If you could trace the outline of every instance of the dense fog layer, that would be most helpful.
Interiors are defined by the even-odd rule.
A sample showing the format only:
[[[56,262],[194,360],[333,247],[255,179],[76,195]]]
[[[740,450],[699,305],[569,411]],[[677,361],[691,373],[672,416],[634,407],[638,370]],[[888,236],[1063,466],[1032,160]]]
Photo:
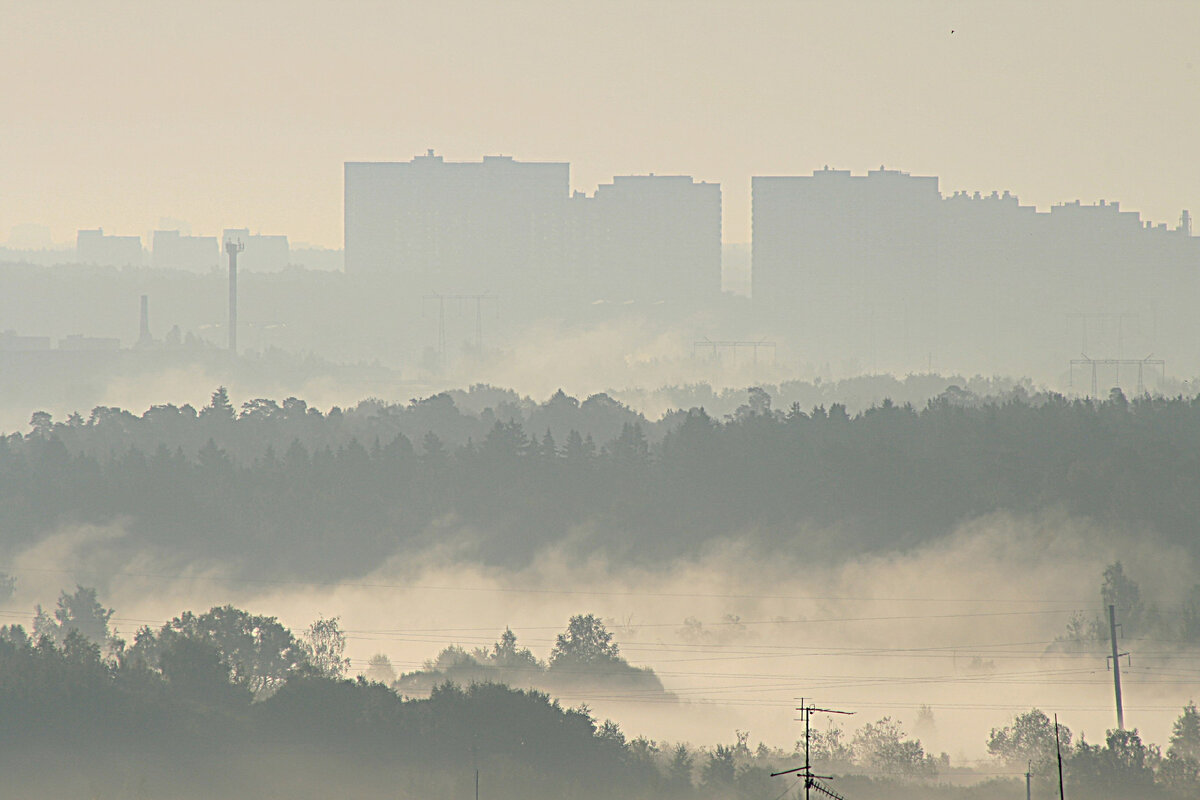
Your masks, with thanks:
[[[841,405],[773,412],[769,394],[757,388],[722,423],[694,411],[653,420],[605,396],[531,404],[510,392],[477,388],[395,407],[366,404],[327,415],[257,400],[235,415],[221,391],[194,417],[167,408],[140,416],[104,409],[87,421],[36,420],[32,432],[5,441],[9,487],[34,480],[88,497],[95,480],[110,488],[106,505],[63,503],[50,515],[20,513],[10,489],[6,513],[15,538],[4,556],[16,586],[3,611],[11,622],[28,622],[31,608],[78,584],[97,587],[123,637],[189,611],[228,604],[275,616],[297,631],[317,617],[340,617],[353,672],[367,672],[372,656],[386,655],[397,675],[420,672],[448,646],[487,649],[508,629],[541,660],[573,614],[594,614],[605,621],[630,664],[654,669],[662,688],[572,684],[554,693],[650,738],[715,746],[740,729],[774,746],[790,745],[799,736],[788,709],[800,695],[858,712],[846,730],[891,715],[957,766],[985,763],[988,732],[1029,707],[1055,708],[1077,729],[1098,738],[1114,722],[1104,613],[1106,569],[1118,561],[1142,594],[1124,605],[1126,717],[1152,741],[1167,741],[1174,718],[1193,692],[1196,549],[1185,520],[1134,493],[1102,501],[1094,490],[1114,483],[1106,453],[1123,446],[1141,465],[1114,485],[1166,468],[1193,431],[1191,402],[1115,398],[1097,406],[1023,394],[987,398],[954,388],[919,411],[888,402],[849,416]],[[337,492],[317,505],[346,510],[307,519],[291,515],[288,482],[310,480],[297,470],[318,470]],[[1045,440],[1013,453],[1014,464],[995,465],[990,450],[963,446],[1037,424]],[[798,481],[830,473],[809,500],[799,486],[745,467],[753,457],[768,465],[785,444]],[[205,484],[226,485],[238,512],[214,528]],[[449,503],[412,516],[413,503],[439,495],[428,477],[450,486]],[[519,477],[528,469],[555,491],[541,500]],[[937,494],[950,466],[959,486],[953,499]],[[897,450],[921,430],[925,448]],[[862,487],[848,494],[837,487],[853,477]],[[1015,491],[1031,479],[1040,487],[1034,494]],[[1091,429],[1086,446],[1073,432]]]

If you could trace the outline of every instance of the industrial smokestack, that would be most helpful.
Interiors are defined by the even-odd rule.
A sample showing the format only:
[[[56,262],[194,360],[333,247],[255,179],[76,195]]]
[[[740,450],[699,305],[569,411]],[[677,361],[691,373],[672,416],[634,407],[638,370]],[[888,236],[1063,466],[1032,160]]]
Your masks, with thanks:
[[[229,309],[228,313],[229,349],[233,354],[237,354],[237,255],[244,250],[244,243],[228,240],[225,244],[225,249],[229,257]]]
[[[138,341],[138,345],[142,347],[146,347],[152,344],[153,340],[150,333],[149,322],[149,312],[148,295],[141,295],[140,300],[140,331]]]

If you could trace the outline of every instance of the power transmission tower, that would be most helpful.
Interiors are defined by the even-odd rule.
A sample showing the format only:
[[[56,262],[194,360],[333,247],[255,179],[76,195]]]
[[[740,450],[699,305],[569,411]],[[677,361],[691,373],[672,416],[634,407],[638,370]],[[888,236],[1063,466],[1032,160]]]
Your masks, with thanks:
[[[497,296],[493,294],[446,294],[435,293],[423,296],[423,300],[437,300],[439,312],[438,321],[438,351],[439,367],[445,367],[446,360],[445,301],[475,301],[476,326],[475,331],[475,347],[477,352],[482,354],[482,303],[486,301],[497,301]]]
[[[1161,359],[1155,359],[1150,355],[1143,359],[1103,358],[1095,359],[1089,357],[1085,354],[1081,354],[1083,358],[1070,360],[1069,385],[1073,386],[1073,371],[1076,366],[1091,366],[1091,392],[1090,397],[1097,398],[1098,390],[1098,366],[1115,366],[1117,370],[1116,375],[1116,385],[1120,387],[1120,367],[1125,366],[1137,366],[1137,395],[1145,394],[1145,370],[1147,366],[1160,368],[1161,373],[1165,378],[1165,361]]]
[[[1138,320],[1138,314],[1122,313],[1070,313],[1066,315],[1068,320],[1078,319],[1082,321],[1081,344],[1081,350],[1085,352],[1089,349],[1088,344],[1088,320],[1095,320],[1099,322],[1101,327],[1101,333],[1106,322],[1110,323],[1115,321],[1117,330],[1117,356],[1122,357],[1124,325],[1124,320]]]
[[[693,342],[693,357],[697,357],[699,348],[711,349],[711,356],[716,358],[720,350],[729,350],[736,353],[738,349],[752,349],[754,363],[757,364],[759,348],[771,350],[772,362],[776,361],[777,343],[773,341],[761,340],[737,340],[713,341],[706,337],[702,340]]]
[[[801,718],[804,723],[804,766],[773,773],[771,777],[800,773],[804,780],[805,800],[809,800],[811,788],[835,800],[846,800],[841,796],[816,780],[832,780],[834,776],[813,775],[810,754],[810,738],[811,734],[810,721],[812,712],[821,713],[847,715],[851,715],[855,712],[818,708],[807,703],[805,698],[801,698],[801,706],[796,709],[801,712]]]
[[[1122,693],[1119,661],[1120,657],[1130,657],[1128,652],[1122,653],[1118,651],[1117,634],[1118,623],[1116,622],[1115,605],[1110,604],[1108,608],[1110,627],[1111,655],[1107,657],[1111,661],[1114,680],[1115,699],[1118,729],[1124,730]]]

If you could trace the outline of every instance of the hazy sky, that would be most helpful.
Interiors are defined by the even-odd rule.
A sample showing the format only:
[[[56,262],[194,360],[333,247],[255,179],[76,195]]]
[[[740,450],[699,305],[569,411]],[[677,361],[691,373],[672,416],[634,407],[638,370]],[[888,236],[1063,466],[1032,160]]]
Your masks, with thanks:
[[[145,233],[166,215],[189,221],[196,233],[245,226],[327,246],[341,246],[343,160],[405,160],[431,146],[450,159],[476,160],[485,152],[571,162],[573,187],[589,192],[616,173],[685,173],[724,184],[726,240],[749,239],[749,176],[806,173],[825,164],[860,171],[884,165],[942,177],[942,191],[1009,189],[1042,208],[1064,200],[1117,199],[1157,221],[1175,222],[1182,207],[1200,210],[1200,3],[705,2],[261,2],[0,2],[0,241],[17,224],[46,223],[57,240],[73,240],[75,228],[101,226],[114,233]]]

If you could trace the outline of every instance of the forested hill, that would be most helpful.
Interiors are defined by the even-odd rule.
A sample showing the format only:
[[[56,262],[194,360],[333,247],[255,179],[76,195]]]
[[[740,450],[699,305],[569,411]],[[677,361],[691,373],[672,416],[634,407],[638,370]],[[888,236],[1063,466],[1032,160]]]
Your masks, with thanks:
[[[251,401],[237,413],[221,390],[206,409],[155,407],[140,416],[109,408],[60,422],[36,413],[30,432],[0,438],[0,525],[9,554],[65,524],[121,522],[130,533],[112,547],[145,548],[173,558],[227,561],[256,574],[333,577],[362,573],[386,557],[455,539],[464,558],[519,567],[547,544],[570,541],[573,548],[641,561],[686,556],[717,537],[747,536],[764,545],[794,544],[818,531],[823,558],[908,547],[944,535],[965,519],[996,510],[1030,512],[1051,507],[1138,531],[1152,529],[1193,552],[1200,550],[1195,527],[1200,515],[1200,399],[1126,398],[1116,391],[1103,403],[1072,401],[1056,395],[982,400],[953,388],[920,409],[886,402],[852,417],[841,407],[775,410],[764,392],[751,390],[747,404],[725,419],[712,419],[701,409],[673,413],[652,424],[604,395],[581,402],[561,394],[521,414],[464,413],[445,394],[399,407],[370,402],[350,411],[315,412],[300,401]],[[645,433],[649,423],[659,428],[652,442]]]

